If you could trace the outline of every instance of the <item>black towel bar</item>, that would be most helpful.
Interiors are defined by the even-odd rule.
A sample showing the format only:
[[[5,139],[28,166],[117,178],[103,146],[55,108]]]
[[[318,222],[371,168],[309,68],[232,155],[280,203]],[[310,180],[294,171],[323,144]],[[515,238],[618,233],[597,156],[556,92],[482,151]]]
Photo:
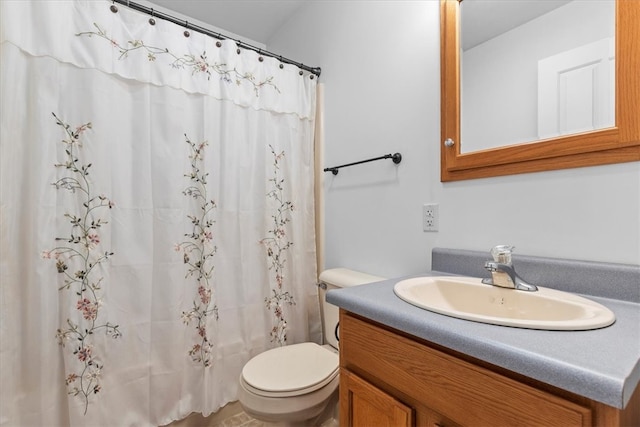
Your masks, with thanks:
[[[365,160],[360,161],[346,164],[338,166],[325,168],[323,172],[332,172],[334,176],[339,173],[338,169],[364,163],[385,159],[392,159],[393,163],[398,164],[402,161],[402,157],[400,153],[396,153],[394,154],[389,154],[382,156]]]

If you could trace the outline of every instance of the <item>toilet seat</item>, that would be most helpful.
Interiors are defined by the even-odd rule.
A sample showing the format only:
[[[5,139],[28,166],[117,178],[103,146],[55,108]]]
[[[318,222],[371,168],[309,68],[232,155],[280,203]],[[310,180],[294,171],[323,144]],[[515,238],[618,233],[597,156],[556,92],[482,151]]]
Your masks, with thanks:
[[[251,392],[264,397],[287,397],[303,395],[320,389],[328,384],[338,375],[339,367],[339,358],[337,354],[315,343],[307,342],[277,348],[263,352],[252,359],[244,366],[241,377],[245,386]]]

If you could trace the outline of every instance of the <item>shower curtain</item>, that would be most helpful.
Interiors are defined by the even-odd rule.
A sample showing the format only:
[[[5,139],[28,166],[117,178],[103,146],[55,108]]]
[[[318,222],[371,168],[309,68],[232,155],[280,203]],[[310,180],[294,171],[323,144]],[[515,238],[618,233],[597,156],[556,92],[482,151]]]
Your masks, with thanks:
[[[0,426],[159,426],[197,412],[207,415],[236,398],[240,369],[252,356],[269,348],[302,341],[320,339],[317,301],[314,220],[314,128],[316,79],[295,67],[238,47],[233,40],[219,41],[105,1],[0,1],[1,13],[1,160]]]

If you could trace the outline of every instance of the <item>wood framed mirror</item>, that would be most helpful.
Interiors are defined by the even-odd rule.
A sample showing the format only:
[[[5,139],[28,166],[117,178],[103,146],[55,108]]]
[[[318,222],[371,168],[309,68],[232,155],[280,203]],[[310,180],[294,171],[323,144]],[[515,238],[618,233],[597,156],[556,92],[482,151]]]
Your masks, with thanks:
[[[608,128],[469,152],[460,149],[464,142],[461,138],[460,25],[460,0],[441,0],[441,182],[452,181],[599,165],[640,161],[640,24],[640,0],[615,0],[615,125]]]

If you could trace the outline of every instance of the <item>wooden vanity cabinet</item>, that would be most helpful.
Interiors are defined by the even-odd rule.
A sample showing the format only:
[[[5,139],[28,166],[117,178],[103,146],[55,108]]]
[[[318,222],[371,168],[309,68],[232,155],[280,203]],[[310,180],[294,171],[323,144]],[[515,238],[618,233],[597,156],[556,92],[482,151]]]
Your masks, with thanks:
[[[637,390],[624,411],[545,384],[428,342],[353,314],[341,309],[340,318],[340,427],[417,426],[445,427],[452,426],[564,426],[605,426],[640,425],[640,394]]]

